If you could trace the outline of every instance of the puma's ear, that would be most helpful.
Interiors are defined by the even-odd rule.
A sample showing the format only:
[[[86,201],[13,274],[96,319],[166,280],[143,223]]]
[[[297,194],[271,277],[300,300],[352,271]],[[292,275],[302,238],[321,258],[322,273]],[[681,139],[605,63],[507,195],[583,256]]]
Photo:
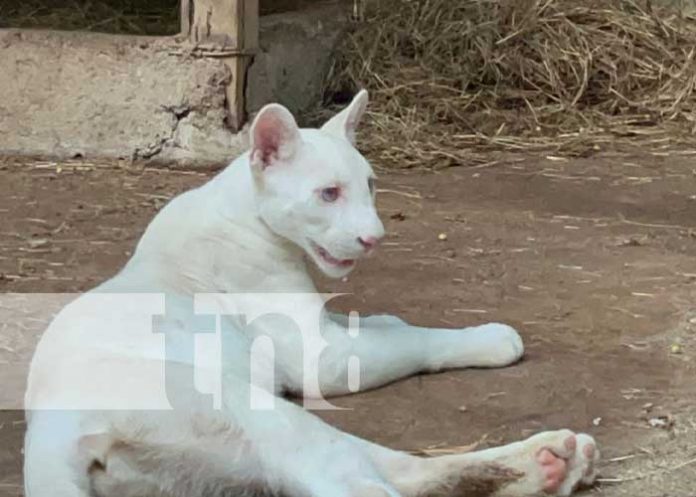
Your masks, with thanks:
[[[293,116],[284,106],[277,104],[269,104],[262,108],[252,123],[250,131],[251,143],[251,165],[257,165],[264,169],[280,161],[286,161],[292,158],[298,149],[301,140],[298,126]]]
[[[346,139],[355,145],[356,141],[356,130],[367,107],[368,101],[368,92],[363,89],[355,96],[350,104],[343,110],[332,118],[322,126],[322,130],[332,134]]]

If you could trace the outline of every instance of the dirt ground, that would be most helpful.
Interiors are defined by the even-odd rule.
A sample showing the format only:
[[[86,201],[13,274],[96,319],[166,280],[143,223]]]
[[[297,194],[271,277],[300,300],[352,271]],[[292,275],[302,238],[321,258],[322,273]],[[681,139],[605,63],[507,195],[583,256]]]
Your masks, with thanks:
[[[343,282],[320,281],[321,289],[352,293],[338,307],[400,314],[416,324],[453,327],[498,320],[518,327],[526,341],[527,355],[521,364],[501,370],[465,370],[412,378],[381,389],[336,401],[350,410],[319,413],[322,417],[348,431],[399,449],[443,448],[478,443],[483,447],[511,441],[545,429],[568,427],[595,435],[603,448],[602,483],[590,491],[608,496],[695,497],[696,487],[696,155],[681,150],[662,154],[617,155],[567,161],[554,157],[510,156],[477,168],[456,168],[437,173],[381,172],[379,206],[389,234],[380,251]],[[128,257],[145,225],[170,196],[205,181],[207,174],[72,163],[22,162],[0,161],[0,292],[73,292],[86,290],[115,273]],[[0,412],[0,496],[21,496],[21,447],[24,425],[22,412]],[[0,362],[23,352],[0,336]]]

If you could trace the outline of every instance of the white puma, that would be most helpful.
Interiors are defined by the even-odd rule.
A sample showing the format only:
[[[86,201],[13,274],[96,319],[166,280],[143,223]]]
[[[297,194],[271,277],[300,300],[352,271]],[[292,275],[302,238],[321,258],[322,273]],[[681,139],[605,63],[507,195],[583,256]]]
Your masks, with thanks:
[[[131,259],[119,274],[69,305],[47,330],[34,356],[26,398],[28,421],[25,449],[25,482],[27,497],[169,497],[267,495],[341,497],[401,496],[430,497],[568,495],[580,484],[594,482],[599,454],[592,437],[564,430],[541,433],[521,442],[478,452],[425,459],[385,448],[336,430],[302,408],[281,398],[284,391],[312,398],[350,393],[347,357],[359,359],[360,389],[370,389],[419,372],[468,367],[501,367],[519,360],[523,353],[522,341],[516,331],[500,323],[456,330],[417,328],[389,315],[361,318],[359,335],[347,333],[347,316],[322,315],[321,333],[328,346],[318,362],[318,383],[306,386],[301,365],[303,337],[274,318],[260,324],[251,332],[232,319],[230,354],[224,357],[227,391],[220,408],[210,409],[185,388],[194,363],[187,330],[188,306],[196,293],[267,294],[282,292],[306,295],[308,305],[319,298],[303,261],[308,255],[327,276],[342,277],[351,271],[359,258],[373,249],[385,232],[374,207],[374,174],[369,164],[354,147],[355,129],[367,106],[367,93],[362,90],[346,109],[319,129],[299,129],[289,111],[275,103],[262,109],[250,127],[251,149],[204,186],[175,197],[151,222]],[[156,350],[162,339],[145,339],[132,332],[136,319],[128,306],[115,305],[102,313],[103,327],[70,311],[89,307],[94,296],[127,293],[142,294],[141,301],[165,293],[177,341],[170,356]],[[275,396],[275,408],[255,410],[237,399],[255,385],[246,369],[265,366],[243,362],[256,331],[272,339],[275,355],[273,384],[263,383]],[[147,383],[166,369],[174,392],[185,400],[172,409],[113,409],[113,405],[144,405],[153,400]],[[68,409],[69,405],[94,407]]]

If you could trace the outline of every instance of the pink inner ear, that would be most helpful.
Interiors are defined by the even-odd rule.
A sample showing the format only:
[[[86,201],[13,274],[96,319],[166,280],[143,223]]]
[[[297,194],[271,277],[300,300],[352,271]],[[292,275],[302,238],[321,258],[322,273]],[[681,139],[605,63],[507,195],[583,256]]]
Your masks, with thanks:
[[[264,168],[269,166],[275,161],[279,159],[287,159],[294,153],[296,144],[297,134],[296,126],[291,116],[284,116],[283,113],[274,109],[270,109],[259,117],[254,126],[253,133],[253,155],[256,160],[260,160]]]
[[[277,159],[279,150],[281,145],[281,139],[283,123],[275,116],[268,116],[256,124],[255,131],[254,148],[260,153],[260,157],[263,163],[267,165]]]
[[[345,126],[345,130],[346,134],[351,141],[355,143],[357,128],[360,123],[366,107],[365,103],[361,102],[356,102],[356,107],[352,109],[346,121]]]

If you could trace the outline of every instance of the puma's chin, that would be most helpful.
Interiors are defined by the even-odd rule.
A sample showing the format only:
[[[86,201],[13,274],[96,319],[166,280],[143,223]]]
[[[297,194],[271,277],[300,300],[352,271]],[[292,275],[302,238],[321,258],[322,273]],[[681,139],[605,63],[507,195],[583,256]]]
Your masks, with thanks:
[[[321,270],[328,276],[338,278],[346,275],[352,271],[356,264],[356,259],[341,259],[334,256],[326,249],[313,241],[310,241],[310,251],[314,260]]]

